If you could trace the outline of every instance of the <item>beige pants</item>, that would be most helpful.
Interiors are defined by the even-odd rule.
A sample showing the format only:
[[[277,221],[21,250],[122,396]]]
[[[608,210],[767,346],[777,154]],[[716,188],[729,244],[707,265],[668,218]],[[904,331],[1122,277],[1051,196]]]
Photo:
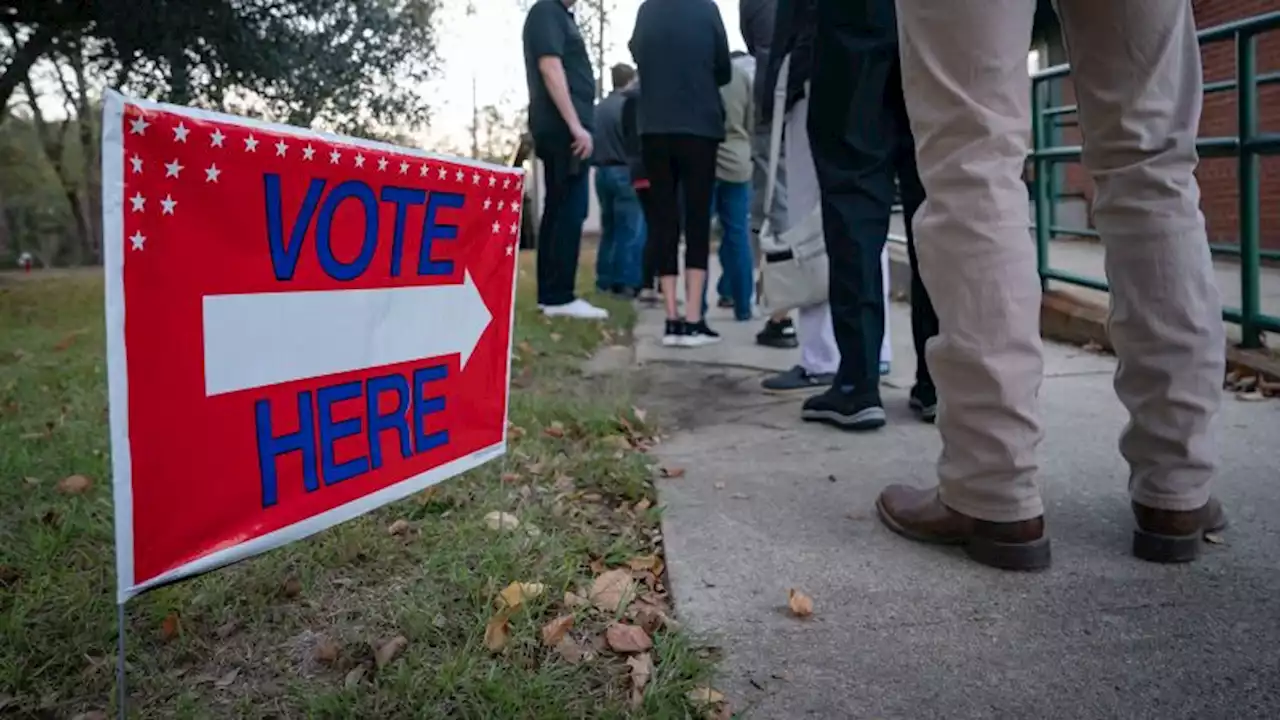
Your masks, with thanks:
[[[1039,325],[1041,296],[1022,173],[1030,134],[1030,88],[1026,64],[1035,0],[897,0],[905,92],[927,201],[914,219],[921,273],[940,316],[941,334],[928,345],[928,360],[942,397],[938,422],[944,444],[938,467],[942,500],[949,506],[975,518],[1007,523],[1037,516],[1044,512],[1035,482],[1037,447],[1042,437],[1037,397],[1044,373]],[[1093,216],[1106,250],[1106,273],[1111,286],[1110,337],[1120,361],[1113,384],[1131,419],[1119,442],[1129,466],[1131,497],[1147,506],[1171,510],[1191,510],[1207,502],[1216,461],[1211,424],[1218,408],[1224,369],[1224,332],[1194,172],[1198,160],[1195,144],[1202,103],[1202,70],[1190,2],[1183,0],[1058,0],[1070,54],[1084,142],[1084,163],[1098,185]]]

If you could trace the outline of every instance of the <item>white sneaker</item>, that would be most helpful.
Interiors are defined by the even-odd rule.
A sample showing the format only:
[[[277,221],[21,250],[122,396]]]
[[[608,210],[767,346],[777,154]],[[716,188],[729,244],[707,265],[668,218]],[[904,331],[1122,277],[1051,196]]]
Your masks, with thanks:
[[[571,302],[560,305],[547,305],[542,308],[542,312],[549,317],[566,317],[578,319],[603,320],[608,318],[609,314],[607,310],[595,306],[582,299],[577,299]]]

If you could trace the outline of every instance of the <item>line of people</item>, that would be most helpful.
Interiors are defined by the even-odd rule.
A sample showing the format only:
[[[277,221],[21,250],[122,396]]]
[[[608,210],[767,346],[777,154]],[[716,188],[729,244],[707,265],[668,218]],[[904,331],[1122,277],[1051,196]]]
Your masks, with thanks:
[[[569,9],[574,0],[538,0],[524,28],[533,133],[549,179],[539,247],[539,295],[548,313],[599,318],[601,311],[572,296],[572,276],[585,208],[585,168],[594,148],[605,235],[597,277],[602,290],[648,294],[656,276],[667,315],[664,344],[695,347],[720,340],[705,320],[712,210],[722,219],[720,302],[748,321],[762,227],[792,228],[819,207],[829,269],[828,300],[798,309],[798,328],[783,314],[771,315],[756,341],[773,347],[801,347],[801,364],[763,382],[769,391],[811,390],[800,416],[853,431],[875,430],[887,422],[879,387],[886,358],[886,241],[896,196],[901,198],[912,278],[910,297],[916,377],[908,402],[920,419],[937,423],[944,443],[935,487],[890,486],[878,497],[877,510],[885,526],[915,541],[962,546],[978,562],[1005,569],[1036,570],[1050,565],[1050,546],[1035,478],[1041,430],[1037,400],[1043,369],[1039,324],[1040,296],[1023,174],[1031,130],[1026,60],[1037,0],[741,0],[742,32],[754,58],[732,58],[720,14],[712,0],[644,0],[629,45],[644,87],[627,67],[614,68],[615,94],[600,104],[591,131],[591,67]],[[1067,47],[1091,47],[1073,56],[1086,164],[1098,187],[1093,214],[1105,245],[1112,290],[1111,336],[1120,359],[1115,388],[1131,416],[1120,446],[1129,466],[1136,556],[1162,563],[1195,559],[1203,532],[1225,527],[1225,513],[1208,492],[1216,461],[1210,430],[1223,375],[1223,330],[1193,169],[1203,80],[1191,8],[1186,2],[1058,0]],[[771,152],[773,118],[782,121],[782,152]],[[679,307],[677,285],[683,267],[685,304]],[[782,155],[781,171],[770,171],[769,155]]]

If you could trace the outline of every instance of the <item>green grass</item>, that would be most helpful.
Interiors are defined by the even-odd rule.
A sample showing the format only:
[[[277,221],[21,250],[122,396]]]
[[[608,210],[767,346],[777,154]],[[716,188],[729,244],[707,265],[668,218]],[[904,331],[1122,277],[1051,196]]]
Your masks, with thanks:
[[[601,343],[626,342],[634,316],[628,305],[603,301],[614,314],[607,324],[546,320],[534,309],[531,261],[522,261],[511,416],[513,441],[508,456],[431,490],[282,549],[202,577],[145,594],[128,605],[130,715],[151,718],[462,718],[693,717],[686,694],[709,677],[710,657],[675,628],[654,633],[654,672],[639,706],[632,706],[625,659],[603,648],[601,634],[612,618],[592,609],[565,609],[564,592],[583,590],[600,570],[654,552],[659,511],[653,503],[653,466],[624,439],[653,434],[633,409],[625,377],[599,381],[582,378],[578,365]],[[97,272],[71,272],[28,278],[0,277],[0,715],[62,718],[93,710],[113,712],[115,640],[112,511],[107,424],[101,277]],[[499,653],[485,648],[484,635],[497,593],[512,581],[544,583],[547,591],[511,616],[511,639]],[[577,616],[572,638],[596,650],[593,658],[574,664],[540,642],[543,623],[569,611]],[[397,635],[409,640],[403,652],[379,670],[373,648]],[[516,514],[522,525],[510,533],[490,530],[483,517],[494,510]],[[57,482],[74,473],[92,478],[93,488],[78,496],[58,493]],[[408,520],[409,531],[392,536],[387,529],[396,520]],[[338,647],[336,660],[317,650]]]

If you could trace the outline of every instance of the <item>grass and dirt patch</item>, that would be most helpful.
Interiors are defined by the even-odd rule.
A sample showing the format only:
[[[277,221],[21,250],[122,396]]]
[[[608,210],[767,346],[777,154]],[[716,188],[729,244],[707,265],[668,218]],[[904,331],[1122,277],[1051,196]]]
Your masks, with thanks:
[[[604,324],[544,319],[534,306],[531,256],[521,266],[508,454],[504,459],[306,540],[211,574],[143,595],[128,605],[130,716],[162,718],[675,718],[729,715],[723,706],[706,707],[713,651],[698,646],[672,619],[662,571],[659,513],[651,481],[658,471],[644,452],[656,433],[642,409],[634,407],[626,375],[585,379],[578,367],[599,345],[629,342],[632,308],[604,300],[613,317]],[[100,273],[84,272],[0,283],[0,717],[103,717],[113,715],[115,645],[113,541]]]

